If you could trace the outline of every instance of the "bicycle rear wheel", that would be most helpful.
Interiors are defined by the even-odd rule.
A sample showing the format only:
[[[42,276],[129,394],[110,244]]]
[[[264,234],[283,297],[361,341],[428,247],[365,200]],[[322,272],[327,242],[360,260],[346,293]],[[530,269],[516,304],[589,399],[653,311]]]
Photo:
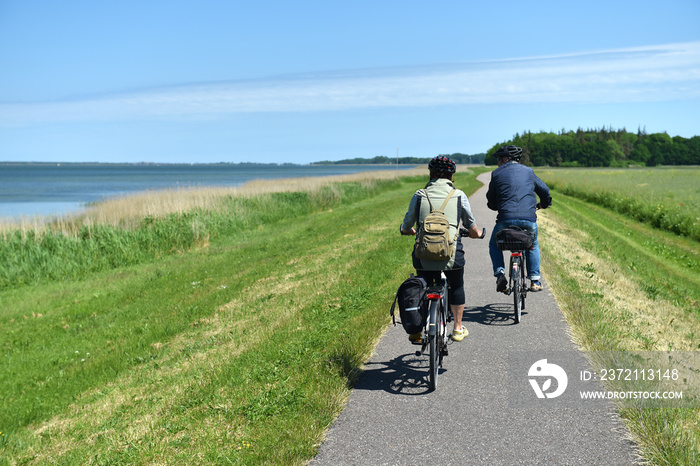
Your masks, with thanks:
[[[431,391],[435,390],[437,387],[439,367],[440,352],[441,346],[438,341],[441,337],[439,330],[440,324],[440,315],[439,315],[441,304],[440,300],[433,300],[430,302],[429,313],[430,324],[429,331],[429,387]]]
[[[437,333],[438,337],[437,341],[438,341],[437,349],[439,353],[438,362],[438,368],[442,367],[443,359],[447,354],[447,346],[449,338],[447,334],[448,310],[445,304],[447,299],[443,299],[439,307]]]
[[[512,261],[511,272],[514,307],[514,317],[515,323],[520,323],[522,310],[523,299],[522,294],[522,287],[523,285],[521,271],[522,265],[519,257],[515,256]]]
[[[521,313],[525,308],[525,302],[528,290],[530,289],[527,287],[526,276],[526,264],[524,260],[521,263],[521,291],[522,289],[521,296]]]

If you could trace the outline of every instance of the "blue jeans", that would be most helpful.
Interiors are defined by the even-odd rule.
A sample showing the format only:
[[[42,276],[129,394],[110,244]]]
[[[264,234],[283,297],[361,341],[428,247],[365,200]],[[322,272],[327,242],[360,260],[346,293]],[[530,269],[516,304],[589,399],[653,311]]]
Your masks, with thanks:
[[[522,228],[530,232],[534,239],[534,248],[525,252],[527,270],[530,280],[540,280],[540,254],[537,236],[537,223],[526,220],[510,219],[497,222],[494,227],[490,238],[489,251],[495,276],[505,272],[505,266],[503,252],[499,250],[496,244],[496,234],[506,227],[515,226]]]

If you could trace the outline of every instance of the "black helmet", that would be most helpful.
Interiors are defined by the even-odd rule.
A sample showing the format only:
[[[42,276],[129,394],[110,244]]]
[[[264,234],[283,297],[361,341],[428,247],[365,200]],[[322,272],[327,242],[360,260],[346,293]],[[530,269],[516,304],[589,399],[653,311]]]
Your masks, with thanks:
[[[516,160],[516,161],[520,159],[523,153],[522,149],[520,147],[513,145],[505,145],[507,146],[502,146],[496,151],[495,155],[496,159],[506,158],[506,157],[512,160]]]
[[[445,156],[437,156],[430,161],[428,165],[429,172],[442,173],[456,173],[456,165],[454,161]]]

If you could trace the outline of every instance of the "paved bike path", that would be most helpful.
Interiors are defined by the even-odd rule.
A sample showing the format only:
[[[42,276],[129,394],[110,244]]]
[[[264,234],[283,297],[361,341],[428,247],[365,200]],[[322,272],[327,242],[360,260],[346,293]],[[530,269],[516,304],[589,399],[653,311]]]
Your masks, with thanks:
[[[327,434],[312,465],[401,465],[435,461],[439,464],[633,464],[637,458],[625,428],[616,416],[610,401],[577,402],[573,394],[580,368],[587,364],[570,339],[567,325],[547,285],[546,270],[543,275],[545,291],[528,294],[522,322],[515,325],[512,316],[513,298],[496,292],[486,240],[473,240],[464,238],[466,256],[465,285],[467,301],[463,320],[470,333],[463,342],[451,344],[435,392],[429,392],[427,385],[427,356],[417,357],[401,325],[391,326],[378,345],[350,397],[346,407]],[[528,381],[529,366],[543,356],[551,362],[562,360],[568,364],[569,387],[566,392],[567,400],[538,399]],[[495,222],[495,213],[486,208],[485,186],[469,198],[478,226],[488,228],[487,239]],[[478,177],[486,186],[490,179],[490,172]],[[586,388],[603,388],[589,383]]]

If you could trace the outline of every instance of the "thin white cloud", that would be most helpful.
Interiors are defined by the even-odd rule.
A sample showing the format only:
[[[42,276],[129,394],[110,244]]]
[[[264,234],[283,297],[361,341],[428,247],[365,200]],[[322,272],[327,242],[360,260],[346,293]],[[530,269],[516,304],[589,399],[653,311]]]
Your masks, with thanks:
[[[409,107],[476,104],[539,103],[607,103],[665,101],[700,98],[700,42],[693,42],[565,55],[449,65],[359,70],[308,75],[298,75],[264,80],[188,85],[56,102],[18,103],[0,103],[0,124],[8,126],[47,121],[86,120],[114,120],[147,118],[203,118],[235,113],[266,112],[303,112],[334,111],[378,107]]]

